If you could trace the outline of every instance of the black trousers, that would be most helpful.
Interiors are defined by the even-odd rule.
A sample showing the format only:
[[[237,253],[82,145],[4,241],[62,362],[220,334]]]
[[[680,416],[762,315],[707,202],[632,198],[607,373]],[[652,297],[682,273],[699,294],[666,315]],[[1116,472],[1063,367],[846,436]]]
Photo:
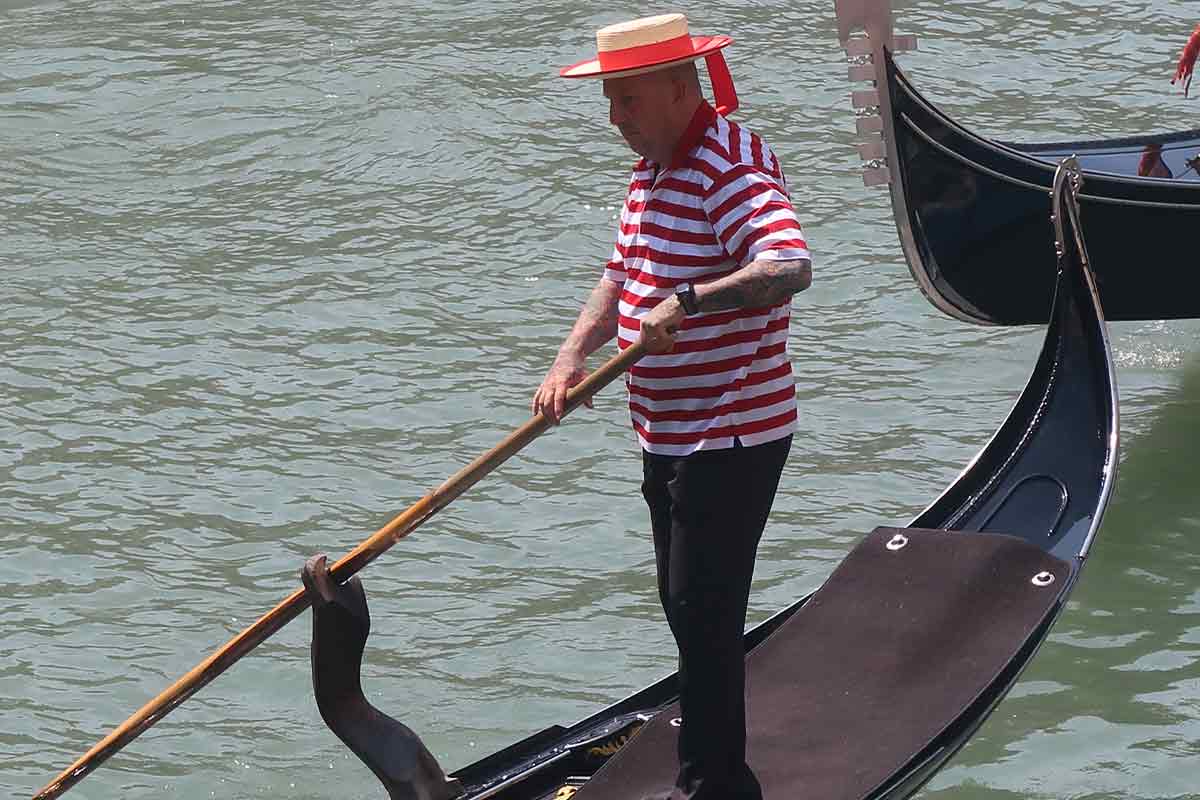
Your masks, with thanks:
[[[681,458],[644,453],[643,494],[650,509],[660,598],[678,648],[682,719],[678,743],[680,768],[672,800],[762,800],[761,788],[746,762],[745,684],[743,632],[755,557],[791,443],[791,436],[761,445],[699,452]]]

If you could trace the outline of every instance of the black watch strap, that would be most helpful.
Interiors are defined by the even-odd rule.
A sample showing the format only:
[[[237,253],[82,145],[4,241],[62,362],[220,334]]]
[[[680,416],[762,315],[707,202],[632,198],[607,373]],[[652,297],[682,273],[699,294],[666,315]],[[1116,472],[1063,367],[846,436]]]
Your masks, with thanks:
[[[693,286],[689,283],[681,283],[676,286],[675,294],[679,302],[685,313],[689,316],[693,315],[699,312],[698,302],[696,296]]]

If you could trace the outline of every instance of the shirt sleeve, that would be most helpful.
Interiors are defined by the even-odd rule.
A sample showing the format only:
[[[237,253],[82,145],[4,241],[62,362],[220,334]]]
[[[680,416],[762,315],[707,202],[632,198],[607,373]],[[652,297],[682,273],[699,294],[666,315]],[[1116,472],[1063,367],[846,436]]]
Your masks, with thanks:
[[[624,262],[624,258],[618,241],[614,246],[613,253],[610,259],[606,264],[603,273],[603,277],[608,280],[619,283],[624,284],[627,277],[627,271]]]
[[[754,165],[736,164],[717,178],[704,194],[703,204],[706,214],[725,250],[740,268],[758,259],[787,260],[810,258],[809,250],[780,173],[776,174]]]

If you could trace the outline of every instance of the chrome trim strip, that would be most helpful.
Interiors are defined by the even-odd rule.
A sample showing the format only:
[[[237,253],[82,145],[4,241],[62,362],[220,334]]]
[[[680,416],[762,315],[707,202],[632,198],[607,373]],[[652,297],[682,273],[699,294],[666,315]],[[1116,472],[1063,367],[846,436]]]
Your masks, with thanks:
[[[962,125],[942,112],[914,90],[910,90],[907,85],[897,85],[912,102],[926,110],[930,115],[936,117],[965,138],[972,140],[981,146],[990,148],[1018,161],[1053,174],[1056,168],[1054,163],[1035,158],[1023,151],[996,141],[980,136]],[[1161,185],[1165,179],[1151,178],[1144,178],[1097,170],[1088,170],[1087,174],[1118,182],[1141,186],[1152,184]],[[1200,191],[1200,182],[1173,182],[1172,186],[1190,191]]]
[[[1063,238],[1061,214],[1065,211],[1072,225],[1076,247],[1079,253],[1084,280],[1094,306],[1105,355],[1105,368],[1109,385],[1109,400],[1111,407],[1105,463],[1102,468],[1103,480],[1099,505],[1077,557],[1085,560],[1097,534],[1114,488],[1119,464],[1118,449],[1120,422],[1119,396],[1110,340],[1104,313],[1090,260],[1082,234],[1081,211],[1079,201],[1083,196],[1080,191],[1085,179],[1075,158],[1071,157],[1060,164],[1055,174],[1053,191],[1054,223],[1059,243]],[[1063,208],[1060,200],[1064,182],[1072,200]]]
[[[900,117],[912,132],[916,134],[926,142],[948,156],[973,169],[1009,184],[1044,192],[1049,191],[1049,187],[1021,180],[983,166],[934,139],[920,127],[906,114],[901,113]],[[1097,195],[1079,194],[1078,199],[1092,202],[1153,208],[1192,211],[1200,210],[1200,204],[1169,203],[1106,197]],[[1055,169],[1053,165],[1038,162],[1037,166],[1044,166],[1051,171]],[[1088,173],[1095,175],[1108,173]]]
[[[536,772],[570,755],[571,750],[564,750],[558,754],[527,769],[514,775],[498,784],[491,787],[476,795],[471,795],[471,800],[484,800],[495,795],[503,790],[516,784],[530,777]]]

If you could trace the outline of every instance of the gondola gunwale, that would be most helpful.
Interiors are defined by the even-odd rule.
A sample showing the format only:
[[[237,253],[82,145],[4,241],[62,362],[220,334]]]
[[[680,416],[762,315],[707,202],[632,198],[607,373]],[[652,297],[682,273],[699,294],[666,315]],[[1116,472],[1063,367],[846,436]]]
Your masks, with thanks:
[[[1081,315],[1090,329],[1089,335],[1100,344],[1100,350],[1107,355],[1101,361],[1105,371],[1107,391],[1106,403],[1110,417],[1106,427],[1105,460],[1101,467],[1102,481],[1096,509],[1077,556],[1081,560],[1087,557],[1101,526],[1116,483],[1119,466],[1120,405],[1117,379],[1112,353],[1112,347],[1094,270],[1087,249],[1082,230],[1080,199],[1083,195],[1080,186],[1087,180],[1086,173],[1078,168],[1078,161],[1073,157],[1064,161],[1055,176],[1052,198],[1053,215],[1059,240],[1056,244],[1060,263],[1073,258],[1079,262],[1075,267],[1093,313]]]
[[[1040,184],[1029,182],[986,166],[975,161],[931,136],[926,130],[914,122],[909,115],[902,113],[897,116],[912,133],[924,140],[927,144],[972,170],[982,173],[1001,181],[1027,190],[1044,191],[1046,187]],[[1188,203],[1169,202],[1110,197],[1094,194],[1082,194],[1079,199],[1086,202],[1115,204],[1130,207],[1166,209],[1192,212],[1200,210],[1200,206]],[[1132,182],[1132,179],[1111,173],[1089,172],[1091,176],[1108,178],[1116,182]],[[991,145],[993,150],[999,149],[995,142],[981,138],[977,143],[986,146]],[[1168,183],[1165,179],[1150,179]],[[1190,185],[1177,183],[1173,185]],[[1037,159],[1032,160],[1037,165]]]
[[[1030,154],[1029,147],[1002,142],[975,132],[951,116],[919,91],[912,81],[896,62],[892,51],[884,46],[886,82],[890,90],[903,92],[907,99],[969,144],[991,151],[994,155],[1047,176],[1052,180],[1057,168],[1055,164]],[[1174,181],[1166,179],[1130,175],[1103,170],[1082,169],[1088,186],[1114,184],[1126,184],[1147,189],[1166,190],[1183,194],[1200,195],[1200,181]],[[1076,142],[1062,144],[1053,149],[1072,149],[1075,155],[1086,155],[1097,151],[1103,146],[1112,146],[1113,142]],[[893,118],[904,120],[911,129],[919,131],[928,139],[932,139],[927,130],[901,111]],[[1137,202],[1123,198],[1109,198],[1091,191],[1080,194],[1079,200],[1110,200],[1124,202]],[[1048,192],[1051,187],[1049,182],[1028,187]],[[1190,210],[1200,210],[1194,203],[1185,203],[1180,206]],[[943,150],[955,152],[948,144],[937,142]],[[967,156],[960,156],[968,163],[974,163]]]
[[[1072,141],[1042,142],[1006,142],[1002,140],[993,140],[1006,146],[1027,152],[1035,152],[1051,150],[1072,150],[1081,148],[1089,152],[1097,152],[1109,147],[1117,148],[1123,151],[1126,148],[1155,144],[1166,145],[1188,141],[1200,146],[1200,128],[1140,136],[1130,136],[1107,139],[1099,139]],[[1144,180],[1160,180],[1160,179],[1143,177]]]
[[[919,92],[898,65],[886,46],[883,50],[886,62],[887,82],[891,90],[903,93],[906,100],[919,108],[938,124],[953,132],[958,138],[953,144],[941,141],[929,132],[929,126],[922,124],[903,111],[894,113],[893,122],[900,121],[912,132],[943,153],[970,168],[987,174],[999,180],[1036,192],[1048,192],[1056,169],[1054,164],[1030,155],[1027,151],[974,132],[943,111]],[[1126,175],[1102,170],[1087,169],[1083,171],[1087,178],[1087,185],[1092,187],[1152,190],[1166,194],[1192,195],[1192,202],[1153,200],[1114,196],[1093,190],[1079,194],[1079,201],[1108,203],[1151,208],[1164,208],[1192,212],[1200,211],[1200,181],[1182,181]],[[964,144],[985,151],[997,159],[1050,179],[1044,183],[1027,180],[979,162],[958,149]],[[1086,155],[1090,150],[1081,143],[1074,146],[1077,155]]]

